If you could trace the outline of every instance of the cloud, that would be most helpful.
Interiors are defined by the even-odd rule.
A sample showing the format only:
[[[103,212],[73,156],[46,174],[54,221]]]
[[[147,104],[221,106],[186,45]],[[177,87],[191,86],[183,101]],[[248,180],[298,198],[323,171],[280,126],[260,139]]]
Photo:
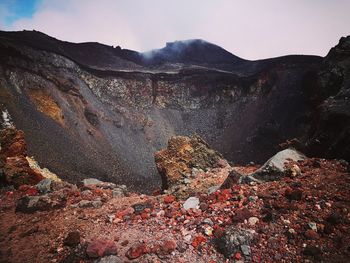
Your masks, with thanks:
[[[341,36],[349,34],[350,17],[347,13],[350,8],[350,1],[342,0],[329,1],[325,0],[288,0],[284,1],[274,0],[255,0],[245,1],[223,0],[178,0],[174,1],[154,0],[130,0],[126,1],[116,0],[44,0],[37,2],[36,11],[31,18],[18,19],[4,29],[9,30],[35,29],[60,39],[75,42],[95,41],[110,45],[119,45],[125,48],[144,51],[164,46],[166,42],[185,39],[201,38],[214,43],[243,58],[252,59],[271,57],[289,54],[312,54],[325,55],[331,46],[335,45]]]

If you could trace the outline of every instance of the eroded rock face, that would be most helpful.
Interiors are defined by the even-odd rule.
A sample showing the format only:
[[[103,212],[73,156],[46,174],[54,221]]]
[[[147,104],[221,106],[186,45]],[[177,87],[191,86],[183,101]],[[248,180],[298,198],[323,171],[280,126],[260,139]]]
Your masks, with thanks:
[[[6,129],[5,129],[0,132],[1,148],[0,154],[7,157],[12,157],[21,155],[26,156],[27,154],[27,150],[26,143],[24,137],[24,132],[20,130],[17,130],[13,128],[8,128]]]
[[[307,148],[310,154],[314,156],[325,156],[328,158],[336,158],[350,160],[350,149],[349,145],[350,127],[350,36],[340,38],[339,44],[332,48],[325,58],[320,71],[314,76],[314,80],[309,87],[313,100],[317,107],[317,111],[315,111],[313,124],[309,132],[309,136],[306,142]]]
[[[41,174],[35,171],[30,167],[28,162],[26,158],[27,154],[27,150],[26,143],[24,139],[24,132],[20,130],[16,130],[15,128],[6,128],[0,132],[0,141],[1,145],[0,156],[0,181],[5,184],[9,184],[18,187],[25,184],[28,185],[34,185],[40,182],[43,178]]]
[[[165,147],[169,138],[177,134],[189,135],[197,133],[232,162],[242,164],[250,162],[261,163],[274,154],[276,145],[289,139],[305,137],[306,130],[310,135],[306,139],[313,153],[334,155],[338,158],[347,156],[348,142],[347,117],[348,63],[347,41],[343,42],[325,59],[314,56],[291,56],[255,61],[248,61],[238,58],[219,47],[202,41],[195,41],[190,45],[178,43],[169,44],[166,48],[156,52],[151,60],[144,61],[144,54],[119,48],[113,48],[95,43],[76,44],[60,41],[38,32],[0,32],[0,103],[11,115],[13,122],[25,132],[28,139],[28,148],[39,162],[66,180],[76,183],[85,178],[91,177],[126,185],[131,189],[151,192],[161,184],[153,159],[153,153]],[[306,80],[311,74],[321,77],[323,95],[319,97],[320,83]],[[319,119],[314,116],[323,102],[326,111]],[[339,136],[337,129],[327,130],[331,126],[337,127],[341,124],[344,128]],[[173,53],[173,46],[182,46],[182,51]],[[340,86],[342,91],[333,101],[331,97],[338,92]],[[336,114],[336,125],[332,124]],[[62,160],[55,163],[49,160]],[[310,130],[311,122],[315,126]]]
[[[179,136],[174,136],[169,140],[167,149],[161,150],[155,154],[155,159],[158,171],[162,175],[163,185],[165,189],[173,187],[174,184],[178,183],[180,179],[191,172],[194,167],[201,169],[204,169],[212,167],[217,164],[218,160],[221,158],[220,154],[213,150],[208,148],[207,144],[198,136],[191,137]]]
[[[204,192],[211,187],[220,184],[210,176],[210,170],[215,168],[219,170],[227,169],[226,176],[231,166],[224,160],[222,158],[221,154],[210,148],[206,142],[197,135],[191,137],[179,136],[174,136],[169,140],[167,148],[155,153],[155,160],[157,168],[162,179],[163,190],[166,190],[172,193],[176,193],[178,196],[185,197],[191,193],[203,191]]]

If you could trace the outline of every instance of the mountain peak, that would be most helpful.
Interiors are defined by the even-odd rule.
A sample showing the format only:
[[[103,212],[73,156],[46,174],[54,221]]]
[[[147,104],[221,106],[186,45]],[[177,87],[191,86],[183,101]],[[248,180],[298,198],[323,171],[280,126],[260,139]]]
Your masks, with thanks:
[[[201,39],[189,39],[187,40],[179,40],[172,42],[167,42],[165,48],[157,49],[142,53],[145,60],[148,64],[160,64],[168,62],[182,63],[205,64],[215,64],[232,63],[236,63],[244,60],[232,54],[226,50],[216,45]]]

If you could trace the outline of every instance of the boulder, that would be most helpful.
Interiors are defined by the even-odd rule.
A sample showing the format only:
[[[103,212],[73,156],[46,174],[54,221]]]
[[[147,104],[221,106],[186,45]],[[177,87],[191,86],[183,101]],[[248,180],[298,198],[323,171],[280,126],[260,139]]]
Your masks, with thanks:
[[[291,169],[285,165],[291,161],[297,162],[305,159],[306,157],[305,155],[293,149],[286,149],[281,151],[276,154],[266,162],[263,166],[253,173],[249,175],[252,180],[256,179],[262,181],[271,181],[276,180],[289,173]]]
[[[207,143],[203,139],[196,135],[191,137],[175,136],[170,138],[167,148],[155,153],[155,160],[157,168],[162,180],[162,188],[170,193],[172,193],[178,197],[187,198],[192,192],[206,192],[207,189],[215,185],[216,181],[212,183],[208,183],[208,181],[204,184],[202,180],[197,180],[197,182],[192,184],[200,175],[213,168],[223,169],[229,165],[227,162],[222,160],[222,156],[217,152],[209,147]]]
[[[96,239],[89,243],[86,250],[86,254],[91,258],[95,258],[107,256],[112,255],[116,255],[117,253],[117,248],[115,242],[111,240],[107,239],[102,239],[98,238],[100,239]]]
[[[0,133],[0,142],[1,146],[0,151],[0,181],[6,184],[15,186],[17,188],[22,185],[34,185],[40,182],[44,178],[41,174],[33,170],[30,166],[26,158],[27,154],[26,144],[24,139],[24,135],[23,131],[18,130],[14,128],[5,128]]]
[[[139,244],[135,244],[129,248],[125,255],[128,259],[133,260],[138,258],[145,254],[149,253],[149,249],[147,248],[145,244],[141,243],[137,243]]]

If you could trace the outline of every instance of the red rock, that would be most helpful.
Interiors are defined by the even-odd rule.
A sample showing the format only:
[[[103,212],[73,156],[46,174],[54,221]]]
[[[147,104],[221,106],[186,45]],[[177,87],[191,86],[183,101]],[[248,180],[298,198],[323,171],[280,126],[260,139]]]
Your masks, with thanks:
[[[302,199],[303,192],[301,191],[303,190],[298,189],[294,189],[294,190],[289,188],[287,190],[286,188],[285,194],[286,198],[290,200],[296,200],[298,201]]]
[[[214,229],[213,234],[216,238],[220,238],[224,236],[225,232],[223,228],[218,226],[214,226]]]
[[[27,154],[23,131],[17,130],[14,128],[8,128],[1,130],[0,135],[1,146],[0,153],[0,157],[2,160],[2,164],[1,164],[4,175],[4,183],[15,186],[17,188],[22,185],[34,185],[38,183],[44,179],[41,174],[37,172],[30,167],[28,162],[26,158]]]
[[[24,192],[28,190],[31,186],[29,185],[20,185],[18,189],[19,191]]]
[[[14,194],[14,192],[12,191],[7,191],[6,194],[7,197],[12,197]]]
[[[64,240],[64,245],[70,246],[74,246],[79,244],[80,242],[80,232],[78,231],[73,231],[69,233],[68,233],[67,237]]]
[[[22,155],[26,156],[27,154],[26,145],[24,137],[24,132],[20,130],[16,130],[15,128],[7,128],[3,130],[2,130],[0,134],[2,148],[1,149],[1,154],[2,154],[7,157],[11,157],[15,156]]]
[[[128,259],[135,259],[141,257],[143,255],[148,253],[149,251],[145,244],[136,244],[129,248],[125,255]]]
[[[142,219],[146,219],[150,218],[150,214],[146,213],[141,213],[141,215],[140,215]]]
[[[307,230],[304,235],[305,235],[306,238],[310,239],[314,239],[314,240],[319,238],[319,237],[318,233],[313,230]]]
[[[206,211],[208,208],[208,204],[204,203],[202,203],[200,204],[200,208],[202,211]]]
[[[168,204],[172,203],[176,200],[175,196],[171,195],[166,195],[168,196],[165,196],[163,200],[164,200],[164,203]]]
[[[155,253],[153,254],[161,252],[161,246],[158,244],[152,244],[152,245],[148,247],[148,253]]]
[[[171,239],[167,240],[165,240],[161,246],[161,250],[165,252],[166,253],[170,253],[176,249],[177,247],[177,245],[175,241]]]
[[[196,236],[193,240],[191,244],[194,248],[198,248],[201,244],[206,242],[206,238],[204,236],[200,235],[198,236]]]
[[[240,260],[242,258],[240,253],[238,252],[237,252],[234,257],[236,260]]]
[[[238,210],[232,218],[232,221],[237,222],[242,222],[247,219],[253,216],[254,216],[253,213],[246,208],[244,208],[239,210]]]
[[[217,166],[221,168],[223,168],[229,165],[227,161],[224,159],[219,159],[217,163]]]
[[[123,246],[127,246],[129,243],[129,241],[127,240],[125,240],[121,242],[122,247]]]
[[[122,219],[124,216],[133,214],[134,213],[134,209],[131,207],[129,207],[125,209],[117,212],[115,215],[116,218],[118,218]]]
[[[32,187],[28,189],[25,191],[25,193],[26,195],[31,196],[35,196],[39,194],[37,189]]]
[[[110,255],[114,255],[117,254],[117,248],[114,241],[106,239],[97,239],[89,243],[89,244],[86,250],[87,255],[91,258],[95,258],[102,257]]]
[[[218,202],[225,202],[231,198],[232,198],[231,190],[229,189],[224,189],[220,191],[217,191],[216,194],[216,198]]]
[[[161,195],[162,192],[161,189],[159,189],[154,191],[153,190],[152,196],[156,196]]]

